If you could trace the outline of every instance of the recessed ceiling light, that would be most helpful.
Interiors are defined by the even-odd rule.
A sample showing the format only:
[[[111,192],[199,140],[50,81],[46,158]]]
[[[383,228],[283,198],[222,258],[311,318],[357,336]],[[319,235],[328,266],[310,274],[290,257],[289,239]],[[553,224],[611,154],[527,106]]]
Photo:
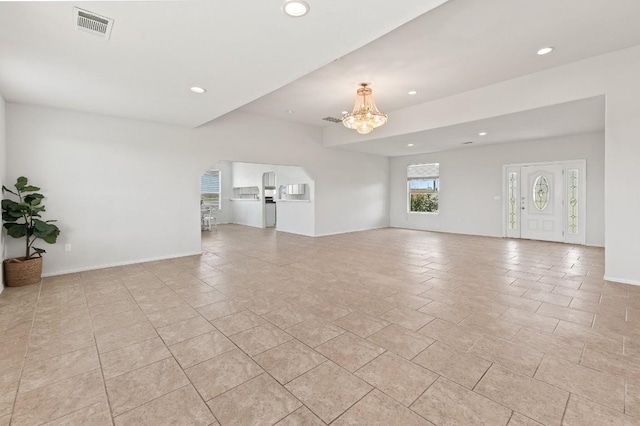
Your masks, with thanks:
[[[295,111],[291,110],[290,110],[285,111],[289,114],[294,114]]]
[[[552,47],[546,47],[539,49],[537,53],[539,55],[545,55],[550,53],[555,49]]]
[[[413,143],[410,143],[406,146],[411,147],[415,146],[414,145]]]
[[[414,90],[412,90],[407,93],[410,95],[416,95],[418,92]]]
[[[489,133],[485,132],[481,132],[477,134],[480,136],[485,136]]]
[[[195,87],[191,87],[190,90],[195,93],[202,94],[206,92],[206,89],[205,89],[201,87],[193,86]]]
[[[350,112],[346,111],[342,111],[342,115],[348,114]]]
[[[289,0],[284,3],[283,7],[283,11],[289,16],[294,17],[301,17],[305,15],[309,12],[310,8],[308,4],[301,0]]]

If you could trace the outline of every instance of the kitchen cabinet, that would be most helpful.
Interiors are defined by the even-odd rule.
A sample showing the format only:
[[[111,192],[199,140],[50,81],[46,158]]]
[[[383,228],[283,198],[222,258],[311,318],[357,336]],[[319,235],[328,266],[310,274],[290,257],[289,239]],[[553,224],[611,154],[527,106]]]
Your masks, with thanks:
[[[275,227],[276,225],[276,204],[274,203],[269,203],[265,204],[265,226],[268,227]]]
[[[268,172],[263,175],[263,186],[271,188],[275,188],[276,184],[275,173],[273,172]]]
[[[306,184],[291,184],[293,185],[288,185],[287,190],[287,194],[292,195],[304,195],[306,192]]]

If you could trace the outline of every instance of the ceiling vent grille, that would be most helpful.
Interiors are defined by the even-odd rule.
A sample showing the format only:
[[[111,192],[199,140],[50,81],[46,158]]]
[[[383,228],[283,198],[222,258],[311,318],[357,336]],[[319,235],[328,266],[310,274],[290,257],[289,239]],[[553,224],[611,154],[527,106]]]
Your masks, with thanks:
[[[77,29],[102,38],[109,39],[110,37],[113,24],[113,19],[107,18],[85,10],[74,7],[74,22]]]
[[[329,116],[322,119],[322,120],[334,123],[341,123],[342,121],[341,119]]]

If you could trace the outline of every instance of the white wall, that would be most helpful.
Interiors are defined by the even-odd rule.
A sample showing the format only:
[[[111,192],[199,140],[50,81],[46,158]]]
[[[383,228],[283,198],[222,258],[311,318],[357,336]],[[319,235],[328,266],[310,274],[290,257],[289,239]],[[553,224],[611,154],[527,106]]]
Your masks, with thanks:
[[[316,186],[316,218],[324,216],[314,224],[314,234],[340,232],[388,226],[388,159],[379,157],[327,149],[320,144],[321,130],[310,126],[285,124],[278,121],[241,112],[231,113],[196,130],[29,105],[7,104],[7,174],[9,181],[22,174],[41,187],[46,196],[47,218],[58,219],[61,232],[58,245],[48,246],[44,264],[44,274],[52,274],[200,252],[199,183],[201,174],[220,160],[297,165],[304,167],[314,178]],[[72,244],[72,252],[63,252],[64,243]],[[353,194],[348,203],[344,203],[344,194]],[[10,245],[11,254],[16,252],[16,246]]]
[[[276,208],[277,220],[276,229],[280,231],[313,236],[315,227],[314,217],[315,207],[315,183],[302,167],[281,165],[232,162],[233,174],[233,187],[240,187],[257,186],[260,190],[260,202],[240,201],[232,202],[234,215],[233,222],[251,226],[264,227],[263,215],[264,204],[263,200],[262,185],[263,174],[269,172],[275,172],[276,178],[276,186],[291,184],[307,184],[310,195],[310,202],[289,202],[277,200]]]
[[[1,94],[0,95],[0,185],[7,185],[6,174],[6,104]],[[5,260],[5,243],[4,239],[5,235],[5,230],[0,230],[0,250],[1,258]],[[3,280],[4,274],[0,272],[0,294],[4,288]]]
[[[504,201],[494,199],[503,193],[503,165],[519,163],[587,159],[587,245],[604,246],[604,133],[596,133],[533,141],[479,146],[443,152],[391,158],[390,179],[391,227],[398,227],[501,237],[503,233],[503,216]],[[407,213],[407,165],[417,163],[440,163],[440,175],[439,214]]]
[[[9,104],[7,117],[8,157],[8,179],[24,175],[43,190],[47,219],[58,219],[61,232],[57,245],[43,244],[48,252],[44,260],[44,273],[47,274],[199,252],[199,175],[205,168],[201,167],[191,173],[182,173],[193,168],[193,152],[187,132],[181,128],[38,107]],[[63,252],[64,243],[72,244],[72,252]],[[9,244],[10,254],[17,254],[15,244]]]

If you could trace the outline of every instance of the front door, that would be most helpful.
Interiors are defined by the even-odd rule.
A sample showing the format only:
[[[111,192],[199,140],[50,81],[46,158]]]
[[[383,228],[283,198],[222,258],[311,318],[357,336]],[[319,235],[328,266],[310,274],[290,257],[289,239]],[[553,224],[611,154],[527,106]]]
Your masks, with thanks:
[[[564,208],[563,204],[564,196],[564,164],[550,164],[548,165],[539,165],[523,166],[521,170],[521,189],[520,193],[521,209],[521,238],[539,240],[560,242],[564,241]]]

